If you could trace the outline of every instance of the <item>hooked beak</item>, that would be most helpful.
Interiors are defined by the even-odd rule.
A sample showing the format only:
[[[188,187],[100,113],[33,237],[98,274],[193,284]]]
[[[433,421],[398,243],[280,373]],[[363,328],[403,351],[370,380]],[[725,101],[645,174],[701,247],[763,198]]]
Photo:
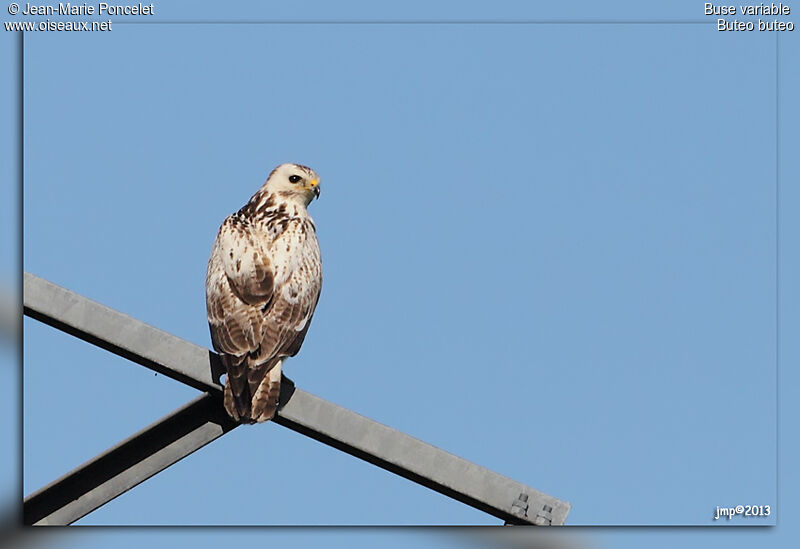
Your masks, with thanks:
[[[318,200],[321,192],[318,179],[315,179],[310,182],[310,186],[312,187],[312,191],[314,195]]]

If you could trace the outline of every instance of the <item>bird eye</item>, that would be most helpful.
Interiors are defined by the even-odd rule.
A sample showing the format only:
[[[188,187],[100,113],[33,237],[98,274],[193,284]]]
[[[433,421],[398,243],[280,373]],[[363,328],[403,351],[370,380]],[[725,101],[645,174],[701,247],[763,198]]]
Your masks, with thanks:
[[[298,175],[292,175],[289,177],[289,181],[292,183],[298,183],[302,178]]]

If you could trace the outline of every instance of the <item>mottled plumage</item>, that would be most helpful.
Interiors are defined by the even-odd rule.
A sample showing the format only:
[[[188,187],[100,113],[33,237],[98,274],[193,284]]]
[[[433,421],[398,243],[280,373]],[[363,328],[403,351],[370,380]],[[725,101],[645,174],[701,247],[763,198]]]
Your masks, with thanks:
[[[206,282],[206,299],[208,319],[213,345],[227,371],[224,399],[225,408],[234,420],[251,423],[266,421],[273,417],[277,408],[283,360],[298,353],[308,329],[320,294],[322,278],[320,253],[314,224],[306,208],[314,196],[319,196],[319,177],[309,168],[294,164],[283,164],[274,169],[264,184],[240,210],[227,217],[220,227],[209,259]]]

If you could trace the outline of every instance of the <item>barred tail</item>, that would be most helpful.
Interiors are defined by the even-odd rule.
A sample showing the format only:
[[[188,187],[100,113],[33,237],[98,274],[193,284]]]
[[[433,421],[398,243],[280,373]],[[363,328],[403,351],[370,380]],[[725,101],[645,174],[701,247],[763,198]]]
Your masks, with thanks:
[[[228,414],[236,421],[248,422],[250,414],[250,393],[247,381],[247,367],[245,357],[240,358],[224,353],[220,353],[220,358],[224,366],[227,373],[227,380],[224,389],[224,406]]]
[[[263,379],[254,394],[251,403],[251,421],[260,422],[264,422],[273,418],[277,410],[279,401],[282,370],[282,361],[278,361],[269,371]]]
[[[227,412],[236,422],[251,423],[268,421],[274,417],[278,406],[282,371],[282,360],[273,361],[257,366],[249,366],[246,356],[237,361],[237,357],[220,353],[222,361],[227,371],[227,381],[224,388],[224,405]]]

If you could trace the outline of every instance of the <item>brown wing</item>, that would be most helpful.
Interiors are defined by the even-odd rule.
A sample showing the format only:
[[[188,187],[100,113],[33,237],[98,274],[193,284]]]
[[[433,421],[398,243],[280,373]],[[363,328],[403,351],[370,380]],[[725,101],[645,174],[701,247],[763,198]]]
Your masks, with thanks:
[[[271,418],[277,405],[280,374],[272,375],[274,370],[280,370],[279,366],[283,358],[297,354],[308,330],[319,295],[319,283],[309,292],[304,292],[301,299],[286,299],[280,286],[276,288],[275,295],[265,313],[264,324],[265,330],[260,349],[255,356],[250,356],[245,359],[249,394],[253,396],[251,403],[251,416],[261,421]],[[273,400],[258,400],[257,395],[263,391],[267,378],[273,379],[267,386],[276,389]]]
[[[206,289],[208,319],[213,344],[227,370],[226,408],[229,389],[235,410],[231,414],[235,419],[249,418],[251,400],[261,382],[280,359],[297,353],[309,326],[319,295],[320,284],[317,276],[303,277],[315,270],[313,266],[301,268],[276,288],[267,244],[261,242],[252,227],[235,214],[223,222],[213,248],[207,272]]]
[[[263,246],[254,236],[254,232],[247,222],[240,219],[234,214],[225,220],[220,229],[209,261],[206,283],[206,295],[208,319],[214,346],[217,351],[237,356],[242,356],[257,350],[263,336],[263,309],[268,306],[273,296],[273,276],[268,255]]]
[[[273,291],[273,277],[268,256],[248,222],[237,214],[233,214],[224,221],[216,238],[209,261],[206,282],[207,316],[213,345],[226,369],[228,379],[226,385],[226,407],[235,419],[247,418],[249,414],[251,389],[248,383],[249,356],[259,351],[263,334],[263,308],[269,304]]]

